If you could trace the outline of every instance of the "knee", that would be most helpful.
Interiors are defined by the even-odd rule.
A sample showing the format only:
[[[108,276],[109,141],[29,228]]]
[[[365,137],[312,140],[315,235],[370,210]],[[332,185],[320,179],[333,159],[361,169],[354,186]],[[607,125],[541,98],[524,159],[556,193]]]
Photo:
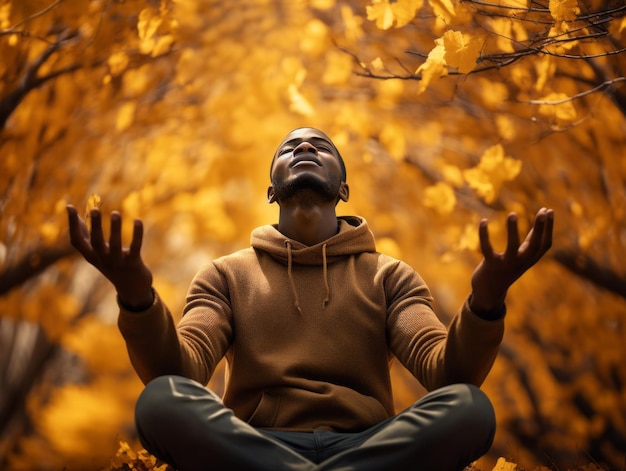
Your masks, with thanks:
[[[159,422],[169,406],[171,405],[171,395],[170,376],[160,376],[147,383],[137,400],[135,406],[135,416],[137,425],[141,427],[145,426],[148,427],[155,422]]]
[[[489,435],[495,434],[496,421],[494,408],[486,394],[474,385],[461,383],[446,386],[431,392],[415,404],[419,409],[424,407],[440,413],[440,419],[452,422],[448,425],[461,429],[479,431]]]
[[[165,423],[170,423],[178,417],[185,408],[184,403],[196,397],[210,398],[213,394],[199,383],[185,377],[169,375],[157,377],[148,383],[138,398],[135,407],[135,418],[138,427],[143,428]]]
[[[470,384],[455,384],[442,388],[444,393],[452,395],[451,401],[453,405],[455,419],[457,420],[463,429],[470,431],[481,432],[485,435],[490,437],[491,442],[495,434],[496,422],[495,412],[492,404],[489,398],[482,390],[475,386]]]

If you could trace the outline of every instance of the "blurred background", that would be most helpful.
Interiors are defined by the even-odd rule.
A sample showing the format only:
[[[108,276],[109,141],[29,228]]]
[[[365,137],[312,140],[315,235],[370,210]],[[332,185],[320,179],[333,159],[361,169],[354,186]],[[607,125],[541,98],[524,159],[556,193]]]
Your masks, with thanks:
[[[626,7],[621,0],[463,0],[243,0],[236,2],[200,0],[0,0],[0,470],[103,469],[124,439],[137,448],[132,409],[142,386],[133,372],[116,325],[117,308],[112,287],[69,246],[65,208],[69,202],[85,214],[90,205],[123,212],[125,240],[129,242],[132,218],[145,221],[144,258],[155,274],[155,286],[173,312],[180,313],[187,287],[196,270],[209,260],[247,246],[252,228],[277,221],[277,208],[266,203],[270,161],[277,144],[293,128],[312,125],[330,134],[346,160],[351,197],[337,212],[365,216],[377,238],[379,250],[409,262],[430,285],[440,317],[447,322],[469,293],[471,273],[479,260],[477,222],[486,216],[495,247],[505,249],[505,214],[516,210],[524,234],[539,207],[553,207],[556,217],[553,249],[509,291],[505,339],[493,370],[483,388],[495,403],[499,426],[493,450],[478,465],[489,470],[501,455],[529,469],[541,465],[563,470],[594,462],[605,469],[625,469],[626,457]],[[392,369],[398,410],[415,401],[424,390],[397,365]],[[223,378],[219,371],[211,386],[220,392]]]

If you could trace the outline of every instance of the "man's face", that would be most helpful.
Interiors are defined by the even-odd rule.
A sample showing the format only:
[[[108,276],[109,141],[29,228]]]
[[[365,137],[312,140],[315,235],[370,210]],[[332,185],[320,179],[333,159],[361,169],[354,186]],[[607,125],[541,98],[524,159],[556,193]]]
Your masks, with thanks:
[[[343,180],[345,175],[340,160],[339,154],[331,140],[322,132],[313,128],[300,128],[289,133],[277,149],[271,170],[271,178],[275,199],[279,203],[284,202],[305,190],[315,194],[324,201],[337,201],[345,198],[340,194],[343,186],[348,187]]]

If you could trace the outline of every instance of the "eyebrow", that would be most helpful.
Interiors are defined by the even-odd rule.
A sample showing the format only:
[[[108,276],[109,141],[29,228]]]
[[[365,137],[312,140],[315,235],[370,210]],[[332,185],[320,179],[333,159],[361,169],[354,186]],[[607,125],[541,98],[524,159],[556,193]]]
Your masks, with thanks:
[[[302,142],[307,141],[313,143],[313,144],[318,143],[322,143],[327,144],[334,149],[334,145],[328,140],[326,138],[313,136],[309,138],[303,137],[294,138],[284,142],[281,144],[280,148],[290,145],[298,144]]]

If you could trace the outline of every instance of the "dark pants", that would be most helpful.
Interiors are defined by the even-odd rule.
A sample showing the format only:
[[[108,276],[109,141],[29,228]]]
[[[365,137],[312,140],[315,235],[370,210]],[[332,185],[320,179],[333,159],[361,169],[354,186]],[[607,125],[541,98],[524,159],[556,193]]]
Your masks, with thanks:
[[[484,393],[474,386],[463,384],[447,386],[429,393],[403,412],[362,432],[340,433],[325,431],[293,432],[256,429],[234,416],[233,412],[224,406],[219,397],[198,383],[179,376],[164,376],[150,382],[139,397],[136,408],[136,424],[143,446],[154,455],[181,471],[336,470],[400,471],[404,470],[441,471],[460,470],[484,454],[492,444],[495,431],[495,416],[492,405]]]

